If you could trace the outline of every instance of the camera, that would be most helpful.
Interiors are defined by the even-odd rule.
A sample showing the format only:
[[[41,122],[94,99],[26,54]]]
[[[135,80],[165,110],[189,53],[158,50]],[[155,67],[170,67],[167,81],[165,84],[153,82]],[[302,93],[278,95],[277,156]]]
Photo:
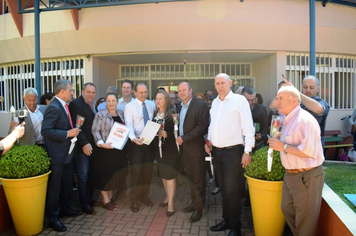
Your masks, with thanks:
[[[18,116],[19,118],[19,123],[21,124],[25,119],[26,118],[28,117],[28,111],[26,110],[19,110]]]

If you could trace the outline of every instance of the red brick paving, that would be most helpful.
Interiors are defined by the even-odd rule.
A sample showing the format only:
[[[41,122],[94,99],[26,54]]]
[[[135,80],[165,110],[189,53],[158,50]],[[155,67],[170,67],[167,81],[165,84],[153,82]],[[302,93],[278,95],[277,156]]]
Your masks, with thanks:
[[[155,206],[149,207],[139,204],[140,210],[138,213],[132,213],[130,209],[131,202],[128,196],[129,188],[125,197],[118,202],[118,210],[111,212],[106,210],[98,203],[94,209],[98,212],[94,215],[88,215],[84,214],[80,216],[60,219],[67,226],[67,231],[62,233],[57,232],[48,227],[48,222],[45,220],[43,230],[39,235],[44,236],[44,235],[91,236],[121,235],[130,236],[187,236],[192,235],[196,236],[211,235],[225,235],[229,232],[213,232],[209,230],[209,227],[218,223],[221,221],[222,208],[221,203],[221,195],[212,196],[210,193],[214,187],[207,187],[206,204],[203,211],[203,216],[201,220],[195,223],[191,224],[189,220],[191,213],[182,213],[180,209],[190,205],[190,189],[188,186],[187,181],[183,179],[183,184],[177,186],[177,190],[175,198],[175,214],[168,218],[165,214],[168,207],[160,208],[159,204],[165,197],[165,193],[161,179],[157,177],[155,168],[149,197]],[[251,209],[243,207],[241,220],[243,236],[254,236],[253,228]],[[80,207],[77,192],[74,192],[74,198],[73,209],[79,209]],[[14,228],[2,235],[8,236],[12,236],[16,235]],[[291,233],[285,233],[284,236],[291,236]],[[127,182],[129,187],[129,176]]]

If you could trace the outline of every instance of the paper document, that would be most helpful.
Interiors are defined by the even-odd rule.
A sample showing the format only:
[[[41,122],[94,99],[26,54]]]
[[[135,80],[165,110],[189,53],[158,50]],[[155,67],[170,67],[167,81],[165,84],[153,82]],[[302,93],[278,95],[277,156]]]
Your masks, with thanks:
[[[122,150],[124,147],[128,139],[129,129],[128,127],[124,125],[117,122],[114,122],[114,124],[112,127],[108,137],[106,141],[106,143],[111,143],[111,146],[116,149]]]
[[[149,145],[155,137],[161,125],[161,124],[150,121],[148,121],[145,126],[143,131],[140,137],[140,139],[144,144]]]
[[[75,137],[71,139],[71,143],[68,154],[69,156],[71,154],[75,146],[77,139],[76,137]]]

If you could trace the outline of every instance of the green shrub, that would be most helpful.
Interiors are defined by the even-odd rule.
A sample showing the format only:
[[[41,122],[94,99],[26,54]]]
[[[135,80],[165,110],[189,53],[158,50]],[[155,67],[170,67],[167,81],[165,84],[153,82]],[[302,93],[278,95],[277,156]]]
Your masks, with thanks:
[[[14,179],[24,178],[38,176],[46,173],[49,171],[50,159],[46,151],[42,147],[35,145],[24,145],[22,146],[15,146],[10,150],[1,158],[0,163],[0,177]]]
[[[285,168],[282,166],[280,156],[280,152],[274,150],[273,153],[272,169],[270,173],[267,170],[267,159],[268,155],[267,152],[269,147],[267,146],[256,151],[252,156],[252,160],[251,164],[247,167],[245,168],[246,174],[247,176],[258,179],[262,180],[273,181],[282,181],[285,173]]]

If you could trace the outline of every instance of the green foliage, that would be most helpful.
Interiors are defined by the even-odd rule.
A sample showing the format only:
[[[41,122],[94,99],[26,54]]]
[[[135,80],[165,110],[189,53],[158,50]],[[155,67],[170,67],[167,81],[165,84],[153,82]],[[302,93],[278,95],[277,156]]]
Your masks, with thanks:
[[[356,164],[341,164],[329,162],[324,162],[323,164],[325,175],[325,183],[344,201],[356,214],[356,206],[351,203],[343,194],[356,194]]]
[[[46,151],[42,147],[35,145],[24,145],[22,146],[15,146],[10,150],[1,158],[0,163],[0,177],[14,179],[24,178],[38,176],[46,173],[49,171],[50,159]]]
[[[252,160],[251,164],[247,167],[245,169],[247,176],[258,179],[262,180],[273,181],[282,181],[285,173],[285,168],[282,166],[280,156],[280,152],[274,150],[273,153],[272,169],[270,173],[267,170],[267,159],[268,155],[267,152],[269,147],[267,146],[256,151],[252,156]]]

